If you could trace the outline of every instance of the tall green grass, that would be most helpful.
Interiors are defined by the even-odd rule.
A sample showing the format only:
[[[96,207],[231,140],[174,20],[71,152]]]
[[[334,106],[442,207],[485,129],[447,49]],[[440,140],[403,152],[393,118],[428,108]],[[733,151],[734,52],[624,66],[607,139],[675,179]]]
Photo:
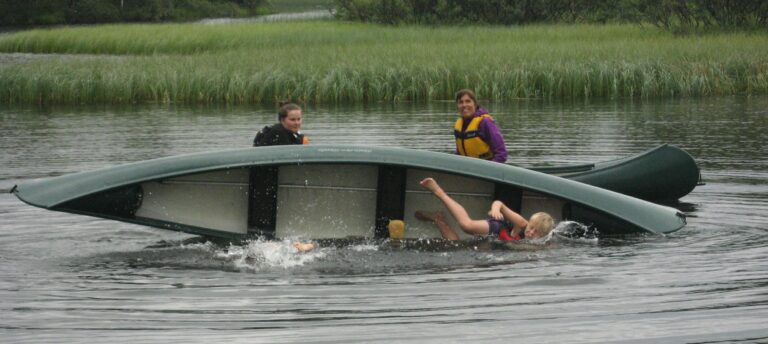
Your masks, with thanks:
[[[309,102],[330,103],[450,99],[459,88],[474,88],[483,99],[543,98],[558,99],[681,97],[738,94],[768,94],[768,33],[735,33],[677,37],[654,28],[625,25],[549,25],[514,27],[387,27],[373,25],[321,21],[317,22],[286,22],[222,25],[176,24],[146,25],[113,25],[26,31],[0,37],[0,51],[67,55],[15,63],[0,63],[0,101],[7,103],[133,103],[137,102],[256,103],[288,98]]]

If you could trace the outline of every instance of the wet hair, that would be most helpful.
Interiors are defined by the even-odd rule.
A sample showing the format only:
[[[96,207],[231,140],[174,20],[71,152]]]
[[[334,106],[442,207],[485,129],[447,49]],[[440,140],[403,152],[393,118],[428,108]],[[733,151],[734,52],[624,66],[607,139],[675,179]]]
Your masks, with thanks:
[[[303,110],[298,105],[288,100],[289,101],[283,101],[279,103],[278,120],[282,122],[282,120],[286,118],[289,112],[297,110]]]
[[[476,107],[480,107],[479,106],[475,93],[471,90],[467,89],[461,89],[456,93],[455,98],[455,100],[458,104],[458,102],[462,97],[466,95],[470,97],[473,101],[474,102]]]
[[[542,237],[547,236],[551,232],[554,227],[554,221],[552,217],[548,213],[544,212],[537,212],[530,217],[529,224],[535,227],[537,233]]]

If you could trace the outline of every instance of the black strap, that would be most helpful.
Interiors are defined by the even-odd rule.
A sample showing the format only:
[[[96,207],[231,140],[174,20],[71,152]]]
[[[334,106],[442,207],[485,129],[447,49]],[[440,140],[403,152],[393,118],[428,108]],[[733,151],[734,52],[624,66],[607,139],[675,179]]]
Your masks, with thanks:
[[[480,136],[478,131],[471,131],[463,132],[456,130],[455,129],[454,134],[454,135],[456,139],[468,139],[476,137]]]

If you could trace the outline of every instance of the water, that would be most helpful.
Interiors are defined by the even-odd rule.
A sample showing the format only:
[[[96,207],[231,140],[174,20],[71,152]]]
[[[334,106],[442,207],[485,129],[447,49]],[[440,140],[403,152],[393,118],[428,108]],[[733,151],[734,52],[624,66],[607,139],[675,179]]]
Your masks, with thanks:
[[[688,226],[668,236],[647,235],[613,240],[561,240],[556,248],[536,251],[490,249],[472,245],[405,248],[378,242],[361,242],[339,247],[327,246],[306,254],[295,253],[289,241],[258,241],[234,246],[195,242],[191,235],[45,210],[26,205],[7,192],[19,181],[177,154],[249,146],[257,129],[276,120],[273,109],[155,106],[36,109],[0,108],[0,150],[0,332],[5,342],[340,342],[609,342],[669,342],[673,343],[768,342],[768,153],[768,97],[693,100],[551,104],[533,101],[486,105],[503,128],[512,162],[523,165],[585,163],[627,156],[666,142],[685,148],[699,161],[705,183],[674,205],[688,214]],[[452,150],[453,104],[439,103],[308,108],[305,117],[305,132],[313,144],[333,143],[395,146],[448,152]]]
[[[318,9],[320,10],[315,10],[287,13],[280,13],[256,17],[242,18],[208,18],[200,20],[197,22],[206,25],[220,25],[229,24],[252,23],[274,22],[295,21],[316,20],[333,18],[334,14],[334,11],[330,9]]]

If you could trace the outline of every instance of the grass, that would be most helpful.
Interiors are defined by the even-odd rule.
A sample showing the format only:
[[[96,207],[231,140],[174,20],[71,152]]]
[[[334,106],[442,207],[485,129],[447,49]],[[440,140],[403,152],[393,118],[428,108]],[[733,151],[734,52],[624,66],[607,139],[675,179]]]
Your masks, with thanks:
[[[474,88],[482,99],[544,98],[549,99],[635,98],[681,97],[738,94],[768,94],[768,33],[729,33],[679,37],[655,28],[630,25],[541,25],[517,27],[392,27],[331,21],[311,21],[214,25],[186,24],[110,25],[24,31],[0,37],[0,51],[68,55],[53,58],[31,59],[26,62],[0,63],[0,103],[65,103],[70,104],[158,102],[211,103],[261,103],[287,98],[316,103],[419,101],[450,99],[459,88]]]

